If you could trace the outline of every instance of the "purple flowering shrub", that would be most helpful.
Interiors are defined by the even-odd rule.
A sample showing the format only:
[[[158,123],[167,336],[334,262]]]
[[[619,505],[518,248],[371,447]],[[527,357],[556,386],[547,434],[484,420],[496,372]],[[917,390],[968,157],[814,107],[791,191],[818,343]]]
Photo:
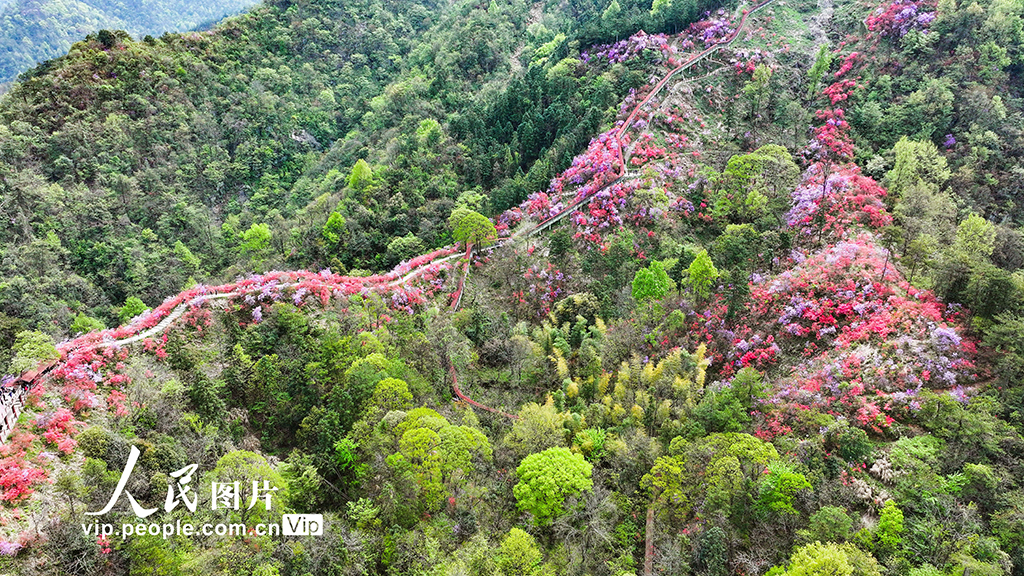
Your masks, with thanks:
[[[897,0],[886,6],[879,7],[866,21],[869,30],[878,32],[884,37],[902,38],[912,30],[920,30],[927,33],[929,26],[936,16],[934,3],[927,0]]]

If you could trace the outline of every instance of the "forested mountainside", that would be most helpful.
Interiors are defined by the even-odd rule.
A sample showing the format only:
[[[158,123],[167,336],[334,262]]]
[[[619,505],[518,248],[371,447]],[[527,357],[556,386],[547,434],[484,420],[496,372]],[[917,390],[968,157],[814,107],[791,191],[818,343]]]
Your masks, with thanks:
[[[18,574],[432,574],[1016,576],[1024,575],[1024,240],[1016,197],[1022,176],[1024,7],[1019,1],[768,2],[714,5],[691,2],[365,4],[314,1],[266,3],[207,31],[134,41],[120,31],[89,38],[23,78],[0,102],[0,182],[4,215],[0,328],[11,392],[0,399],[0,567]],[[321,514],[322,536],[265,533],[290,521],[283,514]],[[181,534],[180,525],[242,525],[238,533]]]
[[[597,73],[575,63],[572,35],[587,30],[590,37],[615,36],[638,7],[623,7],[606,28],[576,24],[601,20],[603,8],[571,4],[550,8],[517,4],[482,6],[467,1],[449,9],[435,3],[309,3],[265,5],[212,31],[137,42],[118,35],[79,42],[68,55],[37,68],[4,100],[5,217],[14,220],[5,233],[4,313],[53,330],[67,330],[79,310],[112,324],[112,308],[134,295],[151,304],[180,289],[188,280],[274,266],[383,270],[419,251],[447,243],[443,224],[457,199],[492,212],[503,210],[544,187],[612,116],[623,95],[647,81],[640,62]],[[373,185],[345,195],[352,168],[360,158],[370,163]],[[325,244],[318,230],[335,210],[345,221],[345,231],[332,246]],[[24,249],[41,255],[39,274],[23,272]],[[60,237],[60,247],[40,243],[51,228]],[[243,238],[270,234],[265,250]]]
[[[116,2],[106,0],[2,0],[0,4],[0,85],[14,80],[18,75],[42,62],[65,54],[73,43],[90,34],[104,30],[124,29],[137,38],[149,35],[159,36],[167,32],[181,32],[212,24],[227,15],[237,13],[255,3],[249,0],[228,0],[216,2],[202,2],[191,0],[140,1]]]

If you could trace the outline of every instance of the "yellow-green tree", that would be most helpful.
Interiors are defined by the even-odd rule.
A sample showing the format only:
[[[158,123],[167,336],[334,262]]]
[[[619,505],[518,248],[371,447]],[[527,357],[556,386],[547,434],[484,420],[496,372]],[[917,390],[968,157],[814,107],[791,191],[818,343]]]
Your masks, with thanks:
[[[373,183],[373,171],[369,164],[364,159],[359,159],[354,166],[348,181],[349,187],[357,191],[361,191]]]
[[[696,296],[700,299],[705,299],[709,297],[714,283],[720,276],[719,272],[712,261],[706,250],[702,249],[690,265],[688,271],[688,277],[686,282],[691,288]]]
[[[915,141],[904,136],[894,145],[895,160],[893,168],[886,174],[884,181],[890,192],[890,201],[895,201],[902,197],[903,193],[912,186],[922,184],[935,190],[942,186],[950,177],[951,173],[947,166],[946,159],[939,152],[936,146],[931,141]]]
[[[394,410],[404,410],[409,408],[412,404],[413,397],[405,381],[397,378],[386,378],[377,382],[375,389],[370,401],[370,406],[379,410],[382,415]]]
[[[417,408],[408,412],[402,422],[395,427],[395,433],[398,437],[398,451],[387,458],[388,465],[398,475],[410,474],[419,488],[419,504],[429,511],[439,508],[448,492],[446,485],[456,471],[472,474],[478,461],[490,461],[492,454],[490,443],[484,434],[476,428],[452,425],[435,411],[425,408]]]
[[[493,244],[497,237],[497,232],[493,222],[485,216],[472,210],[461,208],[453,211],[448,221],[452,231],[452,237],[455,241],[472,244],[478,247],[483,247]]]
[[[541,451],[551,447],[566,446],[566,429],[564,425],[569,416],[558,412],[554,405],[553,399],[549,396],[545,404],[528,403],[521,408],[518,414],[518,419],[513,423],[512,430],[505,436],[505,443],[521,456]]]
[[[632,296],[639,303],[661,299],[675,287],[675,283],[670,279],[662,263],[654,260],[650,265],[637,271],[632,282]]]
[[[512,528],[502,541],[497,561],[501,576],[527,576],[535,573],[541,560],[542,556],[533,536],[518,528]]]
[[[881,572],[878,562],[870,555],[850,544],[840,544],[815,542],[801,547],[791,557],[789,566],[784,572],[778,573],[778,576],[880,576]]]
[[[42,360],[57,359],[59,355],[50,336],[38,331],[21,331],[15,337],[15,342],[12,348],[13,356],[8,371],[13,374],[20,374],[26,371],[35,369]]]
[[[716,433],[691,443],[678,436],[670,445],[670,455],[659,457],[649,473],[642,478],[641,485],[651,491],[653,497],[665,505],[678,518],[683,519],[694,513],[704,516],[719,510],[735,520],[746,513],[758,481],[769,464],[780,457],[772,445],[748,434],[738,433]]]
[[[526,457],[517,469],[519,481],[513,490],[519,509],[531,513],[537,526],[546,526],[564,512],[565,500],[569,497],[578,495],[593,488],[592,473],[592,465],[585,460],[582,455],[572,453],[568,448],[556,447]]]

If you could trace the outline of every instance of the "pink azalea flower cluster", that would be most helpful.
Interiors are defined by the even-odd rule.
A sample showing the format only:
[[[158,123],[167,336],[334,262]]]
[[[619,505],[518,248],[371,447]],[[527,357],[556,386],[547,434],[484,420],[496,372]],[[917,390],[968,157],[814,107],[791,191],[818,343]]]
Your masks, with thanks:
[[[844,58],[842,63],[838,71],[833,76],[838,79],[851,70],[860,59],[860,54],[857,52],[852,52]]]
[[[554,303],[568,294],[566,285],[571,278],[551,263],[544,265],[534,264],[524,273],[518,290],[514,290],[512,296],[515,307],[539,318],[547,315],[551,310]]]
[[[878,32],[883,36],[901,38],[912,30],[920,30],[926,32],[936,17],[935,8],[935,2],[931,0],[896,0],[890,4],[879,7],[866,21],[869,30]]]
[[[733,25],[728,19],[726,12],[723,10],[718,10],[715,18],[708,18],[690,25],[687,31],[691,37],[702,42],[705,47],[713,45],[730,36],[736,31]]]
[[[76,425],[81,423],[76,421],[72,412],[66,408],[60,408],[53,412],[41,414],[35,418],[34,425],[39,429],[46,431],[41,436],[66,454],[70,454],[78,444],[72,437],[76,432]]]
[[[839,81],[826,88],[823,92],[826,96],[828,96],[832,104],[834,105],[841,101],[848,99],[852,91],[858,87],[857,83],[853,80],[848,79]]]
[[[768,61],[770,53],[757,49],[752,51],[747,51],[743,50],[737,51],[729,61],[732,65],[738,75],[746,74],[751,76],[755,70],[757,65]]]
[[[640,185],[638,179],[622,183],[617,183],[597,193],[593,199],[586,207],[582,207],[573,212],[571,222],[575,229],[574,238],[581,238],[598,246],[603,246],[604,239],[601,232],[609,232],[617,230],[623,224],[622,211],[626,206],[628,195]]]
[[[45,479],[47,475],[45,470],[40,465],[42,460],[37,457],[31,461],[26,458],[28,451],[37,436],[22,430],[16,429],[7,444],[0,446],[0,492],[0,501],[9,502],[17,502],[30,495],[33,491],[33,487],[36,483]]]
[[[574,202],[588,198],[598,190],[616,179],[619,175],[621,153],[619,140],[615,137],[615,129],[598,136],[591,141],[586,152],[576,157],[568,168],[552,180],[548,190],[551,195],[560,196],[575,186]]]
[[[641,31],[628,38],[615,43],[597,46],[581,53],[581,60],[587,64],[594,60],[605,60],[611,63],[623,63],[636,57],[646,50],[656,51],[661,56],[666,56],[677,53],[677,48],[669,44],[668,37],[663,34],[651,35]]]
[[[884,200],[887,192],[872,179],[861,174],[855,165],[840,167],[823,164],[816,164],[807,169],[800,184],[792,194],[793,206],[787,215],[787,223],[802,230],[804,237],[819,234],[836,239],[842,239],[850,227],[854,225],[877,229],[887,225],[893,220],[886,210]]]
[[[652,160],[663,159],[666,155],[666,149],[658,146],[653,142],[653,135],[649,132],[644,132],[637,140],[634,144],[630,157],[630,165],[636,167],[642,166]]]
[[[931,292],[916,290],[901,278],[869,234],[862,234],[851,240],[841,241],[801,260],[789,270],[770,280],[752,286],[752,324],[777,327],[771,335],[782,349],[803,354],[809,359],[796,367],[760,410],[793,426],[801,410],[814,409],[848,419],[869,431],[883,433],[895,420],[918,409],[916,397],[921,388],[949,389],[974,378],[974,344],[957,333],[953,317]]]

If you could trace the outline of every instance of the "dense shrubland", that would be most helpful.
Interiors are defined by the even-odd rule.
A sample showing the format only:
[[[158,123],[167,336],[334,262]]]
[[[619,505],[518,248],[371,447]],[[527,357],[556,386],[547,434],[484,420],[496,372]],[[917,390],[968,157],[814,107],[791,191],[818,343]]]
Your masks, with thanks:
[[[1021,575],[1024,564],[1022,250],[1013,190],[1020,167],[1021,7],[997,0],[983,5],[900,1],[878,7],[840,3],[820,38],[805,25],[813,6],[777,4],[755,15],[734,45],[689,70],[638,114],[619,140],[614,129],[669,68],[735,29],[735,14],[719,10],[691,26],[679,19],[707,7],[679,2],[598,6],[454,5],[266,5],[205,35],[169,36],[154,42],[80,43],[69,56],[37,71],[3,101],[6,230],[3,334],[14,366],[53,356],[52,336],[130,321],[152,326],[146,305],[204,278],[283,267],[328,267],[351,275],[309,274],[292,284],[280,273],[243,278],[226,306],[190,309],[170,330],[127,348],[81,352],[64,342],[65,361],[29,397],[29,411],[0,456],[4,562],[25,573],[408,574],[897,574],[905,576]],[[128,489],[148,507],[162,503],[173,471],[197,463],[203,480],[267,480],[280,488],[272,511],[161,510],[160,521],[271,521],[284,511],[325,513],[326,536],[99,540],[78,530],[82,511],[102,508],[134,447],[141,456]],[[402,262],[393,278],[459,247],[414,257],[457,240],[491,246],[472,255],[459,311],[449,311],[464,263],[433,268],[401,289],[378,289],[364,276]],[[453,397],[452,376],[472,399],[515,416],[479,411]],[[571,206],[565,220],[535,236],[523,231]],[[618,181],[617,152],[624,142],[627,173]]]
[[[108,0],[87,0],[82,2],[6,0],[0,4],[0,89],[15,79],[20,73],[42,62],[65,54],[72,44],[87,34],[105,29],[104,38],[114,29],[123,29],[140,38],[149,35],[159,35],[169,31],[187,31],[210,25],[227,15],[238,13],[254,3],[247,0],[231,0],[214,3],[204,3],[193,0],[181,0],[154,2],[115,2]]]

